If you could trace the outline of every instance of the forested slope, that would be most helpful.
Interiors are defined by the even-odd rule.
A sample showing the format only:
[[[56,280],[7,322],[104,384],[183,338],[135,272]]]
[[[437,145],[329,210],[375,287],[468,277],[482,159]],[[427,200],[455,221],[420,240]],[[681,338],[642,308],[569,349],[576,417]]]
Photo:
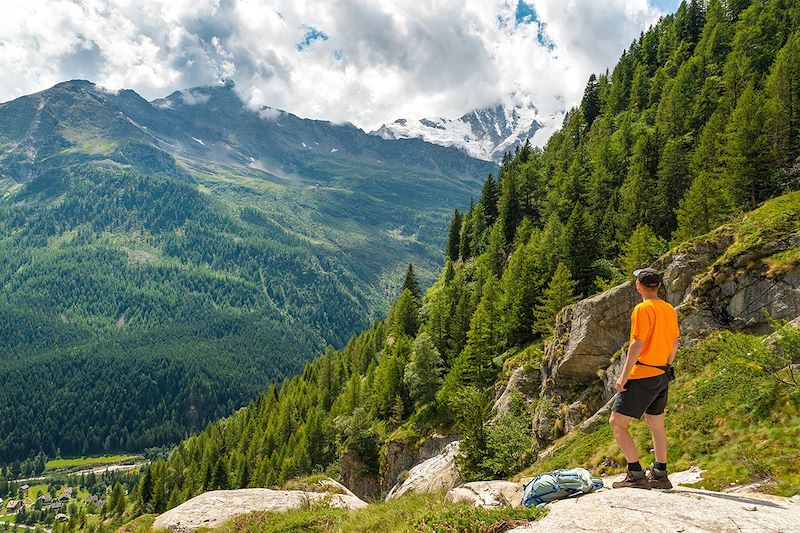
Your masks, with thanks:
[[[141,450],[154,446],[171,445],[255,398],[260,390],[301,370],[304,363],[329,344],[338,348],[386,309],[410,261],[425,279],[432,279],[441,264],[441,250],[451,203],[465,199],[496,166],[420,140],[382,141],[352,126],[303,119],[272,109],[268,119],[245,107],[230,84],[189,90],[149,103],[132,91],[108,92],[86,81],[73,81],[0,105],[0,360],[4,368],[0,398],[0,465],[43,452],[50,456]]]
[[[634,268],[648,264],[669,247],[733,220],[770,198],[798,188],[800,144],[800,31],[800,5],[783,0],[750,1],[687,2],[632,43],[612,72],[590,77],[581,105],[568,113],[563,126],[540,152],[527,146],[505,158],[497,180],[487,179],[480,200],[464,213],[455,211],[446,248],[447,264],[434,285],[420,298],[411,278],[386,319],[351,340],[341,352],[330,351],[305,367],[304,373],[269,391],[234,416],[214,424],[179,445],[166,460],[153,463],[135,496],[140,512],[159,512],[207,489],[280,484],[290,477],[316,470],[338,471],[342,455],[359,465],[360,476],[379,478],[381,447],[387,440],[458,429],[462,436],[462,473],[467,479],[508,476],[530,462],[531,423],[515,408],[489,426],[488,392],[504,367],[525,365],[541,359],[541,341],[549,335],[557,312],[575,299],[617,284]],[[796,195],[777,205],[792,205]],[[789,225],[798,215],[786,212]]]

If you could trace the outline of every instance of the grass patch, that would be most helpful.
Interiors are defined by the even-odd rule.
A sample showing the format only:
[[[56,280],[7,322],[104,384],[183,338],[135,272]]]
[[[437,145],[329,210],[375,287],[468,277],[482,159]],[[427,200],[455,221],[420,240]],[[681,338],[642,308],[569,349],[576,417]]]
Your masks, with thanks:
[[[227,533],[246,531],[263,533],[294,532],[381,532],[390,533],[413,532],[461,532],[465,533],[492,532],[500,533],[542,517],[547,512],[536,509],[509,509],[491,510],[473,507],[469,505],[446,502],[442,494],[410,494],[389,502],[372,504],[364,509],[349,511],[322,506],[311,506],[307,508],[276,513],[258,512],[233,518],[216,531]]]
[[[800,387],[780,383],[769,369],[774,360],[774,354],[761,337],[740,333],[722,332],[711,336],[691,349],[682,349],[676,358],[677,380],[671,389],[667,415],[667,426],[670,444],[669,459],[673,471],[685,469],[694,463],[707,471],[700,485],[708,489],[718,490],[733,484],[764,482],[764,491],[788,497],[800,492],[800,448],[797,444],[800,433]],[[591,433],[575,432],[557,442],[559,448],[554,454],[537,462],[521,475],[529,475],[558,468],[583,466],[600,475],[622,470],[624,462],[607,424],[599,424]],[[645,422],[632,424],[631,432],[641,451],[652,447]],[[646,454],[641,459],[647,462],[653,457]]]
[[[117,533],[145,533],[152,530],[152,525],[157,515],[149,514],[142,515],[122,526],[117,531]]]
[[[746,214],[742,221],[735,225],[737,233],[736,240],[726,252],[723,257],[723,262],[743,254],[754,248],[762,246],[768,242],[782,239],[800,230],[800,192],[792,192],[765,202],[762,206]]]
[[[98,466],[109,464],[121,463],[127,461],[134,460],[139,457],[135,455],[108,455],[106,456],[101,456],[63,459],[54,459],[47,462],[45,470],[48,471],[74,468]]]

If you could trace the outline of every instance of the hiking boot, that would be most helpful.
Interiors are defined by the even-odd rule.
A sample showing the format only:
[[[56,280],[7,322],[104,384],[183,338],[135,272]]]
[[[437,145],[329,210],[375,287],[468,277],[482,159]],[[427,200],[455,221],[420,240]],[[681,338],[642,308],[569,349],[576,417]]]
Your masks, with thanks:
[[[666,471],[656,468],[654,464],[653,464],[647,469],[646,476],[648,480],[650,488],[655,489],[672,489],[673,486],[669,479]]]
[[[651,488],[650,484],[643,471],[638,471],[636,472],[628,470],[626,477],[621,481],[611,483],[614,489],[620,488],[634,488],[649,489]]]

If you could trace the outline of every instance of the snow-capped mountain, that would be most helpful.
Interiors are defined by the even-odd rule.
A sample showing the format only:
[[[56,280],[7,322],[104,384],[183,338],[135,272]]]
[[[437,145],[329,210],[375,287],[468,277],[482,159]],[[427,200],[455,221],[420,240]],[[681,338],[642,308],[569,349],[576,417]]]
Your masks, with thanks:
[[[470,112],[456,119],[440,118],[425,118],[417,120],[399,119],[390,124],[385,124],[371,133],[388,140],[404,138],[419,138],[432,143],[459,148],[474,158],[499,162],[504,152],[513,150],[527,139],[532,140],[537,131],[543,128],[544,124],[537,109],[530,101],[516,99],[510,103],[499,103],[494,106]]]

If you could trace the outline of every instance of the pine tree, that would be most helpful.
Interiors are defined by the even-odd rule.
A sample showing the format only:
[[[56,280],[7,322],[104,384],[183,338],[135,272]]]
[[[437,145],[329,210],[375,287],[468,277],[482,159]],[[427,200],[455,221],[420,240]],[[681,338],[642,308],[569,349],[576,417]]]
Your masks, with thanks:
[[[636,227],[644,221],[651,220],[653,210],[657,208],[653,201],[655,194],[655,185],[660,149],[656,133],[650,131],[641,135],[634,146],[629,169],[621,190],[620,221],[620,240],[626,240]]]
[[[498,213],[499,191],[499,187],[492,174],[489,174],[484,183],[481,196],[478,205],[482,206],[486,226],[491,226],[497,218]]]
[[[535,249],[538,243],[538,235],[537,242],[519,243],[509,260],[501,280],[503,333],[506,346],[522,346],[532,340],[532,328],[536,295],[539,289],[538,277],[536,271],[536,262]]]
[[[628,242],[624,248],[621,264],[622,272],[627,275],[639,268],[648,267],[657,258],[666,251],[666,242],[655,235],[648,225],[644,224],[638,227],[631,236]]]
[[[441,375],[443,364],[440,354],[427,333],[421,333],[413,343],[411,359],[406,366],[404,374],[404,381],[409,391],[411,398],[418,406],[433,401],[436,392],[443,382]]]
[[[658,234],[663,237],[669,237],[674,231],[676,227],[676,219],[675,214],[680,202],[691,182],[689,162],[685,147],[688,139],[681,138],[668,141],[659,162],[657,174],[657,179],[654,203],[658,206],[653,211],[654,218],[651,222]]]
[[[552,278],[544,292],[541,303],[537,305],[535,310],[536,320],[534,327],[534,332],[543,335],[548,335],[553,331],[555,317],[563,307],[571,304],[576,300],[575,295],[575,288],[576,284],[573,280],[567,267],[563,263],[559,263]]]
[[[800,157],[800,32],[795,32],[788,40],[777,56],[766,84],[766,89],[768,100],[766,104],[768,132],[773,149],[775,164],[779,167],[787,168]]]
[[[462,223],[459,238],[459,257],[464,261],[466,261],[473,256],[473,251],[471,248],[473,230],[472,229],[475,209],[471,199],[470,207],[466,214],[462,217]]]
[[[768,144],[764,126],[765,118],[765,100],[763,94],[751,83],[744,91],[729,121],[725,136],[725,149],[724,162],[730,186],[738,205],[745,209],[752,209],[762,200],[772,195],[774,188],[770,180],[770,168]]]
[[[490,231],[488,244],[485,255],[492,273],[496,276],[500,276],[502,272],[505,258],[506,239],[501,224],[495,224]]]
[[[501,191],[500,195],[498,217],[500,221],[505,243],[512,243],[518,226],[522,219],[521,205],[520,200],[517,181],[518,177],[516,172],[506,172],[501,181]]]
[[[461,229],[463,217],[462,213],[457,208],[454,212],[453,218],[449,227],[447,245],[447,257],[450,261],[454,261],[458,260],[460,251],[460,243]]]
[[[494,276],[489,276],[483,286],[481,300],[470,321],[470,327],[467,337],[467,344],[461,355],[464,359],[465,363],[462,368],[461,383],[474,384],[483,387],[487,386],[493,381],[496,371],[493,359],[501,354],[502,340],[499,317],[500,307],[498,281]]]
[[[599,97],[599,89],[596,75],[592,73],[589,78],[585,89],[581,104],[581,107],[587,127],[588,129],[600,113],[601,109],[601,105]]]
[[[391,310],[391,316],[392,332],[399,336],[402,335],[413,337],[416,335],[418,326],[418,316],[419,308],[418,299],[414,297],[409,289],[405,288]]]
[[[413,266],[410,262],[407,268],[405,279],[402,290],[408,290],[411,294],[418,302],[421,301],[421,291]]]
[[[694,181],[681,202],[677,214],[678,227],[673,236],[673,241],[677,243],[708,232],[726,222],[734,212],[733,203],[725,187],[707,173],[703,171]]]
[[[567,252],[567,259],[572,275],[576,282],[576,286],[580,294],[587,295],[595,276],[592,270],[592,264],[597,256],[597,240],[590,222],[581,204],[576,204],[568,221],[565,232]]]

